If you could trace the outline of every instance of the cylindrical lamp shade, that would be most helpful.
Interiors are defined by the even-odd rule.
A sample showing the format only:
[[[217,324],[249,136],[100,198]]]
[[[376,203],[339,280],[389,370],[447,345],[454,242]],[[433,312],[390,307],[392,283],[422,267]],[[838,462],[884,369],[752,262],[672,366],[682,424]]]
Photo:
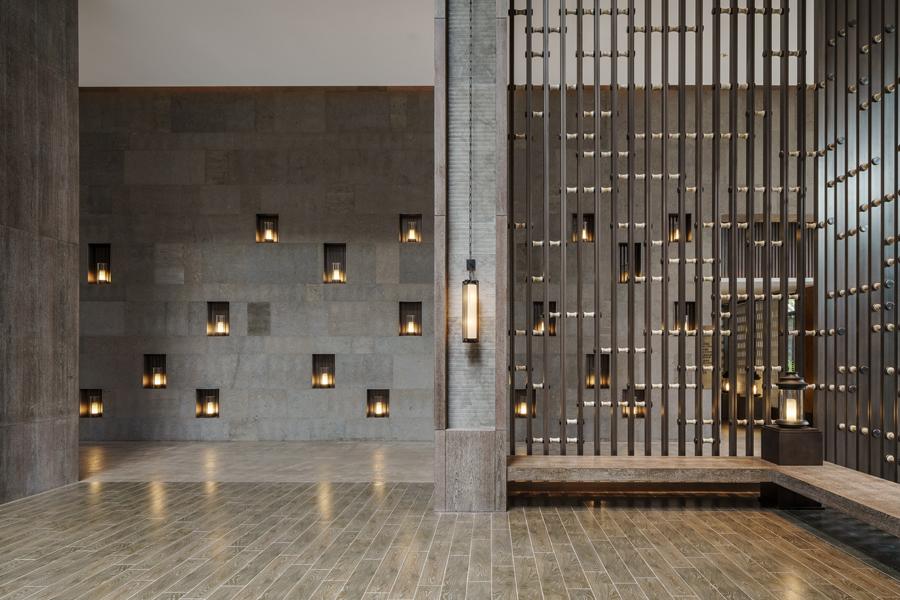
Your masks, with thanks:
[[[464,343],[477,343],[478,339],[478,305],[479,301],[478,292],[478,280],[468,279],[463,282],[462,291],[462,335]]]
[[[806,427],[810,424],[803,418],[803,395],[806,388],[806,382],[800,377],[794,373],[789,373],[779,379],[777,386],[779,390],[779,417],[776,423],[779,427],[794,428]]]

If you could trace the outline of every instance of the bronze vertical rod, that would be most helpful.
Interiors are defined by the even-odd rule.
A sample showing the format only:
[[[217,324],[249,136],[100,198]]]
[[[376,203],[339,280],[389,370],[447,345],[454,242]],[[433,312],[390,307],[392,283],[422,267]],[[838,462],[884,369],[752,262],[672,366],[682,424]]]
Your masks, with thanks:
[[[838,23],[844,30],[844,42],[843,65],[839,65],[838,69],[843,75],[843,85],[837,92],[842,101],[843,114],[844,150],[843,156],[844,164],[837,172],[846,174],[850,167],[851,134],[850,129],[850,94],[844,91],[852,80],[850,73],[850,50],[851,46],[849,26],[850,18],[850,0],[844,2],[843,23]],[[846,327],[843,346],[843,356],[837,356],[836,369],[838,364],[848,365],[850,361],[849,300],[844,296],[842,304],[842,320],[835,320],[839,331],[841,326]],[[849,426],[850,407],[848,393],[839,391],[844,410],[844,451],[845,467],[850,465],[850,437],[847,433]],[[850,228],[849,219],[850,183],[846,179],[843,185],[843,196],[838,199],[837,206],[843,206],[843,221],[836,225],[835,231],[845,231]],[[843,278],[842,289],[850,289],[849,256],[849,243],[841,244],[843,248]],[[838,380],[843,382],[844,390],[849,386],[849,377],[846,371]]]
[[[542,31],[542,49],[541,53],[542,67],[542,116],[543,134],[542,138],[543,166],[542,176],[543,192],[542,272],[543,304],[542,312],[544,323],[544,330],[542,334],[542,421],[543,454],[549,454],[551,433],[550,420],[549,342],[549,331],[550,317],[549,313],[550,275],[550,163],[551,154],[550,143],[551,138],[550,117],[551,108],[550,97],[549,41],[550,21],[549,0],[543,0]]]
[[[576,338],[577,408],[577,455],[584,454],[584,412],[583,408],[585,380],[584,366],[583,297],[583,278],[582,257],[584,240],[580,234],[581,229],[584,225],[583,202],[583,187],[582,166],[584,147],[584,109],[583,54],[584,54],[583,17],[584,9],[583,0],[577,0],[577,44],[576,123],[576,201],[577,205],[575,230],[576,250],[576,314],[577,334]]]
[[[661,397],[661,453],[664,457],[669,455],[669,338],[669,323],[668,316],[669,294],[668,278],[669,264],[669,248],[668,239],[664,236],[662,247],[662,268],[661,313],[662,317],[661,358],[660,369],[662,382]],[[661,121],[661,173],[665,174],[669,171],[668,152],[669,131],[668,116],[669,94],[669,2],[665,0],[662,4],[662,45],[661,56],[662,60]],[[661,214],[660,218],[661,228],[667,223],[668,213],[668,179],[664,176],[661,182]]]
[[[807,82],[807,68],[808,64],[806,39],[807,33],[807,0],[799,0],[799,11],[796,34],[798,43],[797,76],[797,118],[799,129],[797,140],[798,145],[797,182],[799,193],[797,198],[799,235],[799,243],[797,263],[797,296],[795,325],[799,334],[794,343],[795,353],[795,369],[799,374],[809,377],[805,364],[806,351],[805,322],[806,309],[807,247],[808,242],[807,219],[807,99],[808,95]]]
[[[618,0],[611,0],[611,28],[610,32],[611,46],[611,76],[610,93],[612,118],[610,127],[611,157],[610,175],[611,189],[610,222],[609,226],[610,236],[610,270],[611,286],[610,337],[611,341],[609,389],[611,398],[610,407],[610,437],[611,455],[616,456],[618,451],[617,421],[618,397],[618,313],[617,298],[618,282],[613,262],[617,254],[618,184],[618,142],[617,133],[618,111],[618,26]],[[635,266],[629,263],[628,268],[632,272]],[[599,347],[599,338],[596,343]],[[630,273],[629,278],[634,276]]]
[[[694,378],[696,383],[694,407],[695,430],[694,435],[695,455],[703,456],[703,424],[704,420],[703,405],[703,325],[704,321],[703,302],[703,215],[702,207],[703,187],[703,62],[703,0],[696,0],[695,17],[696,24],[695,45],[695,87],[696,97],[694,129],[696,133],[695,142],[695,203],[693,225],[696,231],[694,238],[696,262],[695,271],[695,363],[697,367]],[[680,237],[686,238],[689,233],[686,221],[680,221],[679,226],[682,230]]]
[[[510,0],[508,16],[508,71],[507,94],[507,236],[508,302],[507,306],[508,316],[508,338],[509,408],[508,412],[509,424],[508,452],[514,456],[516,448],[516,369],[515,310],[516,264],[515,255],[516,247],[515,234],[516,230],[515,221],[515,150],[515,18],[516,14],[515,0]]]
[[[900,454],[900,436],[896,435],[900,426],[900,369],[892,376],[888,375],[888,380],[885,387],[891,390],[893,397],[892,430],[895,434],[895,439],[889,448],[892,455],[896,457]],[[893,167],[893,181],[892,190],[895,199],[892,203],[893,219],[893,225],[892,236],[900,236],[900,208],[897,197],[900,192],[900,152],[891,152],[894,158]],[[900,80],[900,8],[894,3],[892,25],[894,29],[893,35],[894,43],[893,74],[893,81]],[[900,148],[900,98],[896,89],[892,95],[893,110],[893,135],[891,149]],[[897,305],[898,296],[896,286],[899,280],[898,275],[899,270],[896,266],[892,269],[885,269],[885,281],[889,276],[893,278],[894,285],[891,289],[891,301],[895,302],[895,311],[900,311]],[[900,358],[900,334],[896,330],[893,334],[894,342],[892,362],[896,363]],[[894,480],[900,482],[900,471],[895,461],[891,466]],[[900,245],[895,241],[893,253],[895,260],[900,258]],[[898,320],[895,312],[894,321]],[[893,377],[893,385],[889,384]]]
[[[686,69],[687,65],[686,54],[686,0],[679,0],[678,54],[679,58],[678,117],[678,169],[677,178],[679,227],[686,222],[685,206],[686,184],[686,87]],[[676,326],[678,334],[678,456],[686,455],[686,412],[685,408],[686,394],[686,333],[685,329],[686,303],[686,276],[685,272],[686,246],[685,235],[680,235],[678,242],[678,302],[680,319]]]
[[[822,82],[821,99],[816,103],[817,110],[822,107],[816,121],[819,130],[817,151],[825,149],[828,143],[836,138],[829,110],[831,94],[834,90],[834,78],[835,50],[832,41],[835,37],[833,0],[817,0],[816,8],[824,6],[823,40],[816,39],[816,49],[824,44],[824,49],[816,52],[817,58],[824,54],[823,66],[817,68],[817,81]],[[825,445],[825,459],[834,462],[836,434],[835,411],[830,385],[832,379],[828,356],[832,344],[830,336],[823,335],[818,346],[823,354],[817,363],[824,390],[816,396],[817,406],[820,401],[824,407],[821,411]],[[820,251],[816,267],[817,278],[816,287],[821,317],[818,327],[822,332],[828,332],[830,307],[827,292],[830,288],[832,266],[834,261],[829,259],[829,230],[826,228],[818,233]],[[820,156],[817,160],[822,175],[816,177],[816,223],[826,223],[831,217],[828,203],[830,192],[827,183],[829,179],[829,155]]]
[[[594,316],[593,320],[594,330],[595,380],[594,391],[594,440],[593,453],[598,456],[601,450],[600,437],[601,407],[600,381],[601,349],[600,339],[601,331],[600,296],[601,252],[601,212],[600,208],[601,192],[601,156],[600,139],[601,135],[600,120],[600,60],[601,52],[599,43],[600,37],[600,17],[601,13],[600,0],[593,0],[594,10],[593,58],[594,70],[593,103],[594,115],[593,119],[594,143],[593,169],[594,227],[595,231],[594,250]]]
[[[746,102],[746,122],[749,135],[747,143],[745,180],[747,191],[745,196],[747,239],[743,240],[745,258],[744,271],[745,291],[747,296],[746,305],[746,330],[744,375],[745,381],[744,388],[746,407],[745,454],[751,457],[754,453],[754,437],[756,414],[756,398],[753,390],[756,371],[754,366],[756,362],[756,328],[757,324],[755,291],[756,265],[756,193],[755,153],[756,69],[756,0],[748,0],[747,32],[748,86]],[[769,142],[767,138],[763,145],[763,153],[769,150]]]
[[[722,233],[721,222],[721,210],[719,194],[719,184],[721,156],[721,76],[721,0],[716,0],[713,12],[713,48],[712,52],[713,106],[712,170],[711,179],[712,213],[714,226],[712,243],[713,249],[713,288],[712,292],[713,338],[712,359],[713,363],[711,412],[713,441],[712,454],[718,457],[721,453],[721,416],[720,412],[721,394],[721,330],[722,326],[721,305],[721,237]]]
[[[773,143],[772,96],[773,13],[771,0],[765,0],[763,65],[764,71],[763,164],[764,245],[764,256],[762,265],[764,304],[763,358],[761,363],[764,367],[762,378],[762,420],[766,422],[770,420],[770,399],[772,348],[772,241],[772,187],[774,183],[772,160]],[[753,287],[748,280],[748,290]]]
[[[652,244],[648,243],[651,236],[650,200],[651,196],[651,136],[652,129],[650,120],[652,88],[652,0],[645,0],[644,31],[645,62],[644,69],[644,121],[643,125],[644,141],[644,219],[647,224],[644,231],[646,258],[644,295],[644,342],[646,350],[644,357],[644,399],[645,403],[644,434],[644,455],[652,455],[652,362],[652,337],[651,333],[652,327],[652,259]],[[661,228],[665,222],[661,221]]]
[[[737,227],[737,162],[738,158],[737,147],[738,101],[737,93],[738,85],[738,4],[737,0],[731,0],[729,24],[729,149],[728,170],[729,220],[730,226],[727,237],[728,243],[728,297],[729,327],[732,332],[728,340],[728,363],[727,368],[729,375],[728,403],[729,407],[729,456],[737,456],[737,328],[736,324],[737,294],[737,240],[739,231]],[[748,139],[748,148],[753,146]],[[752,82],[752,68],[749,78]],[[721,217],[716,215],[717,221]]]
[[[534,273],[533,254],[532,193],[531,186],[532,169],[533,103],[533,44],[532,40],[533,18],[533,9],[532,0],[526,0],[526,54],[525,117],[525,151],[526,157],[525,166],[524,189],[526,206],[525,213],[526,243],[525,249],[526,257],[525,298],[526,337],[526,400],[527,404],[526,429],[526,452],[530,455],[533,451],[533,418],[535,401],[533,357],[533,294],[532,277]]]
[[[628,352],[627,357],[627,369],[626,400],[628,404],[627,435],[627,452],[629,456],[634,455],[635,447],[634,441],[635,433],[635,354],[635,281],[638,274],[634,249],[635,191],[634,139],[635,135],[634,110],[635,97],[634,70],[634,0],[628,0],[627,11],[628,34],[627,39],[627,75],[628,79],[627,96],[627,181],[626,185],[627,217],[628,222],[627,235],[630,274],[627,285],[627,319],[626,323]]]
[[[869,27],[868,0],[857,0],[857,40],[854,48],[857,58],[857,90],[855,107],[857,142],[857,157],[856,164],[863,164],[871,159],[871,109],[862,114],[860,103],[871,95],[870,76],[871,52],[864,53],[862,47],[869,42]],[[870,335],[870,311],[866,310],[865,295],[854,299],[857,333],[855,337],[856,359],[853,364],[857,365],[855,399],[857,407],[858,432],[871,425],[871,399],[866,377],[859,371],[859,367],[868,366],[868,343]],[[856,261],[855,285],[858,289],[867,281],[867,247],[861,229],[864,225],[864,218],[868,212],[864,213],[859,208],[862,202],[867,201],[871,198],[871,167],[864,174],[860,173],[856,178],[855,225],[860,231],[855,237]],[[861,433],[857,438],[857,469],[870,473],[869,454],[869,444]]]
[[[778,303],[778,362],[782,369],[781,373],[785,373],[788,366],[788,349],[792,347],[788,324],[788,307],[790,295],[788,285],[788,263],[789,247],[795,243],[789,236],[790,226],[788,212],[789,199],[788,195],[789,185],[788,171],[789,167],[788,127],[789,109],[788,105],[789,83],[789,13],[787,0],[782,0],[780,20],[780,52],[778,56],[780,69],[779,76],[779,135],[780,139],[779,152],[779,185],[781,189],[779,196],[780,241],[781,245],[778,252],[781,300]],[[798,82],[799,78],[800,61],[798,59]],[[801,284],[798,279],[798,289]],[[798,214],[798,222],[801,222]]]
[[[848,294],[846,323],[848,342],[852,340],[845,365],[847,369],[847,388],[848,400],[853,404],[855,429],[858,433],[862,425],[860,394],[854,393],[859,377],[850,373],[850,365],[860,365],[860,327],[861,320],[858,309],[860,304],[855,297]],[[857,165],[861,162],[863,151],[860,113],[858,107],[861,97],[862,62],[858,49],[862,36],[858,23],[863,18],[862,6],[867,0],[858,0],[854,3],[855,11],[855,25],[848,24],[848,28],[855,32],[853,44],[848,43],[848,50],[854,58],[854,89],[852,106],[848,97],[848,111],[852,110],[855,153],[851,165]],[[859,236],[855,236],[857,244],[850,237],[844,239],[848,255],[848,270],[847,289],[858,285],[860,276],[860,255]],[[852,177],[854,191],[848,193],[848,227],[853,228],[858,227],[860,223],[858,206],[863,193],[861,186],[862,176]],[[854,466],[858,471],[861,467],[861,436],[857,433],[853,438]],[[852,211],[850,201],[854,206]]]
[[[559,406],[559,422],[560,454],[565,456],[567,449],[567,419],[566,394],[567,390],[566,371],[567,296],[567,256],[568,238],[566,234],[568,225],[567,186],[567,120],[566,35],[567,24],[566,9],[566,0],[560,0],[559,5],[560,30],[559,34],[560,64],[560,175],[559,185],[560,203],[560,278],[558,311],[559,309],[558,328],[560,375]]]

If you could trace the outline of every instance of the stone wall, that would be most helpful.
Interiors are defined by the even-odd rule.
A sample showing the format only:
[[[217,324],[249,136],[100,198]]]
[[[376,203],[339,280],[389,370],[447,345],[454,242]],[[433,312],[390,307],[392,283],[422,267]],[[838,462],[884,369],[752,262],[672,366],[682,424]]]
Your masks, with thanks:
[[[78,476],[78,447],[76,414],[78,357],[77,281],[78,227],[78,78],[77,1],[0,0],[0,153],[0,367],[0,503],[73,482]]]
[[[335,88],[239,88],[231,89],[82,89],[81,348],[81,388],[103,389],[104,417],[82,420],[81,439],[102,440],[154,439],[177,440],[431,439],[433,379],[433,151],[431,89]],[[111,243],[112,285],[87,284],[88,243]],[[324,243],[347,244],[347,283],[323,284]],[[167,389],[142,389],[144,353],[167,354]],[[399,337],[399,302],[423,302],[422,337]],[[335,389],[311,389],[312,354],[335,354]],[[208,301],[230,302],[230,336],[206,336]],[[213,419],[195,418],[197,388],[220,389],[220,417]],[[390,418],[366,418],[366,389],[390,389]],[[422,244],[399,243],[399,214],[423,214]],[[279,214],[277,245],[255,243],[256,214]]]

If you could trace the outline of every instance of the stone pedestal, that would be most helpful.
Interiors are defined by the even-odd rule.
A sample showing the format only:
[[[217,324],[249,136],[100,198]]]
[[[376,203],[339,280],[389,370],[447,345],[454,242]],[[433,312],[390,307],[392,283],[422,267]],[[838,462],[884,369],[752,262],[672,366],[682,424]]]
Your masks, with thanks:
[[[790,466],[813,465],[823,465],[823,436],[821,431],[813,427],[795,428],[786,428],[773,425],[766,425],[762,428],[761,451],[763,459],[774,464]]]

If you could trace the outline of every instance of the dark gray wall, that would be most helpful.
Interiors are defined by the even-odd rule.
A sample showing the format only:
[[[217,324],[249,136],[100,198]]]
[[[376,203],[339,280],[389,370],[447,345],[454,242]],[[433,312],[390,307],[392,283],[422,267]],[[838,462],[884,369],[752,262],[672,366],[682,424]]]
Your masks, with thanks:
[[[76,408],[78,359],[77,274],[78,232],[78,188],[77,1],[0,0],[0,143],[0,352],[0,503],[76,481],[78,459]]]
[[[103,419],[82,419],[82,439],[197,439],[232,440],[331,439],[431,439],[433,380],[433,227],[432,206],[433,176],[432,93],[430,89],[339,88],[236,88],[228,89],[84,89],[81,96],[82,153],[81,284],[81,388],[103,388],[105,404]],[[112,286],[87,284],[88,243],[112,243]],[[348,283],[341,285],[322,284],[325,242],[347,243]],[[142,357],[146,352],[167,354],[168,388],[161,391],[141,388]],[[336,354],[336,388],[331,390],[311,389],[311,355],[316,353]],[[231,335],[225,338],[206,337],[206,301],[230,301]],[[399,301],[423,302],[423,337],[398,336]],[[217,419],[195,419],[195,389],[220,388],[221,416]],[[399,213],[421,213],[424,217],[423,244],[399,244]],[[390,419],[365,418],[366,388],[390,388]],[[279,213],[279,245],[255,244],[256,213]]]

